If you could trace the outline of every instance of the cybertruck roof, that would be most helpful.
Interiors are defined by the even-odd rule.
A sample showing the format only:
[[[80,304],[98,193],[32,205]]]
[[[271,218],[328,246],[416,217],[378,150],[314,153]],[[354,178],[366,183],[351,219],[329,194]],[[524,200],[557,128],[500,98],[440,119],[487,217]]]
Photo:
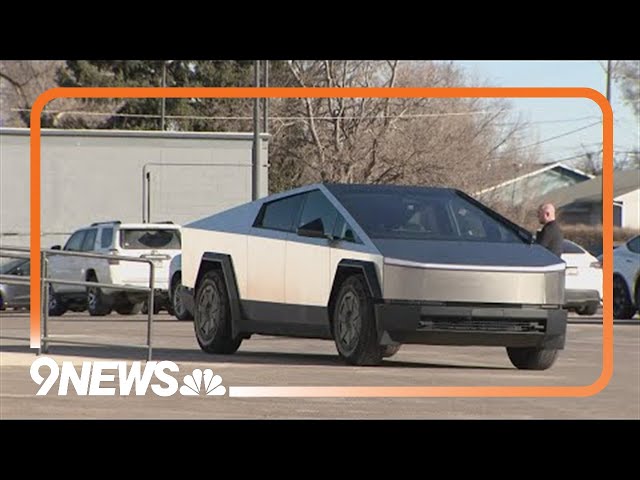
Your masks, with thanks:
[[[560,259],[544,248],[531,242],[531,236],[527,231],[460,191],[452,188],[386,185],[343,184],[323,183],[309,185],[266,197],[188,224],[188,228],[220,231],[239,234],[262,235],[253,225],[262,205],[283,198],[319,189],[354,228],[364,245],[358,247],[392,260],[400,265],[430,268],[462,266],[486,267],[492,270],[497,266],[510,269],[556,270],[563,266]],[[460,222],[466,214],[470,218],[481,219],[488,233],[483,237],[466,236],[461,234]],[[438,228],[417,230],[421,225],[413,225],[407,217],[416,213],[431,217],[427,222]],[[411,231],[407,226],[416,227],[416,231]],[[455,213],[450,205],[455,205]],[[453,218],[462,215],[460,219]]]

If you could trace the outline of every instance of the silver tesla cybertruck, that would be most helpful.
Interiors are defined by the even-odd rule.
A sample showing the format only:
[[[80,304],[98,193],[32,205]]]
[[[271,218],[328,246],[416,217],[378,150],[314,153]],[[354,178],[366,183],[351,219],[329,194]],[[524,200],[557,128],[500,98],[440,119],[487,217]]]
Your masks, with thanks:
[[[194,298],[194,325],[197,341],[204,352],[232,354],[252,333],[334,339],[339,355],[351,365],[372,365],[397,352],[401,344],[504,346],[514,367],[522,369],[548,369],[565,343],[566,313],[562,308],[564,301],[564,262],[546,249],[533,243],[531,234],[462,192],[453,189],[379,185],[315,184],[273,195],[196,221],[183,227],[182,283]]]

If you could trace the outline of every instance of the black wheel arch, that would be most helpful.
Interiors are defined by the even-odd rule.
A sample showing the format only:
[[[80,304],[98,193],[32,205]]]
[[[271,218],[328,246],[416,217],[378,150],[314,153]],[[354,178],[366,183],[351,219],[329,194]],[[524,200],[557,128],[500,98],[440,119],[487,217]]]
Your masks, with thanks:
[[[327,307],[328,311],[328,316],[332,325],[333,319],[333,312],[341,284],[345,279],[354,274],[362,274],[365,279],[366,285],[370,295],[374,302],[382,300],[382,292],[376,269],[374,262],[370,261],[350,259],[343,259],[338,264],[333,281],[328,303]],[[377,317],[376,318],[376,325],[380,339],[381,332]]]
[[[240,305],[240,299],[235,272],[231,255],[213,252],[205,252],[202,256],[194,287],[194,313],[195,313],[197,292],[202,279],[206,273],[212,270],[218,270],[222,272],[227,291],[231,314],[232,337],[236,337],[240,335],[241,331],[240,325],[242,317]]]

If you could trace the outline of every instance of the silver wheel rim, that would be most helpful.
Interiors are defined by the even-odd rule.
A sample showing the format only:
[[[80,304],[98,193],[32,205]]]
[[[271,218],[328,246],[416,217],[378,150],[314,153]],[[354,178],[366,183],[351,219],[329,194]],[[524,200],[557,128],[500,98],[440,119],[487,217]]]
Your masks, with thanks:
[[[96,309],[97,301],[97,293],[95,289],[91,287],[88,291],[88,305],[91,310],[95,310]]]
[[[356,349],[360,335],[361,324],[360,303],[358,298],[354,292],[350,291],[343,295],[338,308],[337,321],[337,339],[340,346],[345,354],[350,354]]]
[[[182,316],[185,312],[185,306],[183,301],[182,296],[184,290],[184,286],[179,285],[174,289],[173,300],[173,305],[174,311],[177,316]]]
[[[220,322],[221,314],[221,304],[220,293],[218,289],[215,285],[210,283],[204,287],[198,299],[197,318],[197,323],[198,333],[201,339],[205,341],[209,341],[215,337]]]

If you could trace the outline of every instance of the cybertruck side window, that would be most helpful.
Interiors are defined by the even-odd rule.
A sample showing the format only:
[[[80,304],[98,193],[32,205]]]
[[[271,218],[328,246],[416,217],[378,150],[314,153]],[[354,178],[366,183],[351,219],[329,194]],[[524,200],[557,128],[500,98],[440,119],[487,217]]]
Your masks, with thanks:
[[[362,243],[350,225],[345,220],[342,215],[338,215],[333,232],[333,238],[336,240],[341,240],[346,242],[357,243]]]
[[[294,220],[297,216],[303,200],[303,195],[299,194],[270,202],[263,205],[254,223],[253,227],[289,232],[293,231]]]
[[[637,254],[640,253],[640,236],[638,236],[628,241],[627,246],[628,249],[632,252]]]
[[[304,195],[304,204],[300,218],[298,222],[298,228],[320,218],[324,229],[324,233],[328,236],[332,234],[338,216],[338,212],[335,208],[322,192],[318,190],[314,190]]]

